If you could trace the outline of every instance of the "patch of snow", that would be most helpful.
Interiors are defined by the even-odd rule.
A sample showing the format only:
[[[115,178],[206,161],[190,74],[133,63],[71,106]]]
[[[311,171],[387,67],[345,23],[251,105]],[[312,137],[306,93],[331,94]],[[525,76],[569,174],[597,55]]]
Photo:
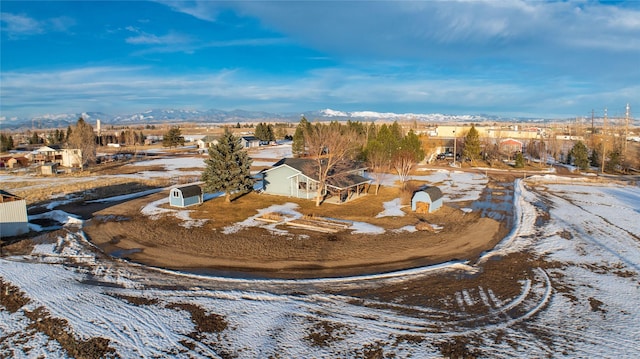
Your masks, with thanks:
[[[276,233],[283,234],[282,231],[279,231],[275,228],[276,224],[262,222],[256,219],[268,213],[278,213],[284,215],[284,222],[303,217],[303,215],[294,209],[299,207],[297,204],[289,202],[281,205],[273,205],[263,209],[258,210],[258,214],[250,217],[241,222],[236,223],[230,226],[223,228],[222,232],[225,234],[230,234],[235,233],[244,228],[260,226],[261,227],[265,227]]]
[[[399,233],[402,232],[416,232],[417,230],[415,226],[413,225],[407,225],[393,230],[393,232]]]
[[[354,221],[351,226],[350,229],[352,229],[352,233],[376,234],[381,234],[385,232],[385,229],[381,227],[368,223],[364,222],[360,222]]]
[[[402,207],[400,198],[397,198],[390,201],[383,203],[384,211],[376,215],[376,218],[391,216],[394,217],[398,217],[405,216],[405,212],[401,209]]]

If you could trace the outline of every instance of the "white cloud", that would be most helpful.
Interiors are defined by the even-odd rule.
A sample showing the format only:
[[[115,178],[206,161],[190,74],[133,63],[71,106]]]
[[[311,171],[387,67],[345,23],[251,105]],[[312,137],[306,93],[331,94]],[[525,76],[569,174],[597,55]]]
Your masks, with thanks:
[[[218,13],[218,8],[221,6],[215,1],[185,1],[163,0],[155,0],[157,2],[168,6],[175,11],[187,14],[199,19],[207,21],[215,21]]]
[[[14,37],[28,35],[39,34],[44,32],[43,25],[38,21],[32,18],[23,15],[19,15],[3,12],[0,15],[0,21],[2,24],[2,30],[7,32],[10,37]]]
[[[49,31],[60,32],[65,32],[75,25],[75,20],[66,16],[44,19],[46,20],[38,20],[25,15],[2,12],[0,15],[1,28],[4,33],[5,31],[10,39],[16,39],[36,35],[43,34]]]
[[[261,110],[292,111],[310,110],[329,107],[352,111],[361,110],[392,111],[396,109],[406,112],[432,108],[433,112],[494,113],[500,108],[500,114],[528,115],[538,113],[566,113],[566,99],[579,99],[588,96],[588,100],[615,105],[620,101],[621,94],[630,96],[639,91],[637,86],[621,92],[603,89],[598,100],[598,95],[587,95],[572,89],[572,83],[560,83],[543,91],[536,87],[483,79],[456,79],[420,77],[377,76],[340,68],[317,70],[291,77],[269,76],[241,69],[228,69],[197,74],[181,75],[157,74],[149,67],[88,67],[61,71],[34,73],[4,72],[0,74],[3,90],[3,115],[7,116],[56,112],[100,111],[117,114],[159,107],[186,107],[200,109],[217,108],[226,109],[241,108]]]
[[[130,44],[143,45],[166,45],[187,44],[191,42],[191,40],[188,36],[176,33],[171,32],[166,35],[159,36],[152,34],[141,32],[137,32],[139,35],[126,38],[125,41]]]

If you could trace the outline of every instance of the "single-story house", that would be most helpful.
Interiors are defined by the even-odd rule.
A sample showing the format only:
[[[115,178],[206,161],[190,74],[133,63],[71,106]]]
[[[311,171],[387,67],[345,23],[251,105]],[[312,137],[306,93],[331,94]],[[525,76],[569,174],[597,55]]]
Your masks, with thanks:
[[[261,144],[261,142],[257,137],[253,136],[242,136],[241,139],[241,143],[243,147],[248,148],[259,147]]]
[[[517,140],[509,138],[504,140],[500,141],[499,146],[499,150],[504,153],[513,153],[522,152],[523,150],[523,145],[522,141]]]
[[[438,187],[432,186],[423,186],[416,190],[413,194],[411,201],[411,205],[412,211],[419,213],[432,213],[442,207],[443,201],[443,196],[442,192]]]
[[[25,157],[23,156],[19,156],[21,157],[12,157],[6,161],[5,166],[6,167],[12,169],[12,168],[21,167],[25,167],[29,166],[30,161]]]
[[[190,185],[186,186],[173,188],[170,191],[170,205],[174,207],[186,207],[203,203],[203,195],[201,187],[197,185]]]
[[[198,148],[199,149],[203,150],[207,150],[208,148],[212,147],[217,144],[218,144],[218,136],[211,135],[207,135],[202,138],[196,141]]]
[[[22,198],[0,189],[0,237],[10,237],[28,233],[29,231],[26,201]]]
[[[263,193],[307,199],[316,199],[319,184],[316,160],[307,158],[284,158],[274,164],[272,168],[263,171]],[[331,171],[322,191],[323,194],[328,195],[327,201],[335,203],[342,203],[366,194],[366,185],[370,185],[371,179],[364,177],[366,169],[353,162],[351,167],[338,171]]]

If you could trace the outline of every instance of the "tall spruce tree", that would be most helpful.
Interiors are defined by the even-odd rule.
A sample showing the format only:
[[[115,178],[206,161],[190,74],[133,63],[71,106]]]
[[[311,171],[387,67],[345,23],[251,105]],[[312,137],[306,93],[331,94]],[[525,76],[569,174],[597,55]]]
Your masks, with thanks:
[[[185,142],[184,138],[181,133],[180,127],[173,127],[166,132],[163,136],[163,146],[171,148],[172,147],[177,147],[178,145],[183,146]]]
[[[571,154],[573,158],[573,161],[576,166],[582,170],[586,170],[589,167],[588,150],[586,146],[583,142],[579,141],[571,148]]]
[[[4,133],[0,133],[0,152],[5,152],[14,148],[14,144],[13,139],[10,135],[5,135]]]
[[[245,193],[251,190],[253,186],[253,180],[250,173],[251,160],[248,155],[241,142],[240,138],[236,137],[226,128],[224,133],[217,144],[209,148],[209,158],[205,160],[206,167],[202,175],[202,179],[205,183],[204,188],[206,192],[217,192],[221,191],[225,193],[225,202],[231,202],[231,194],[235,192]]]
[[[292,147],[292,152],[295,157],[302,157],[306,154],[305,133],[311,132],[311,125],[305,117],[303,116],[300,121],[296,128],[295,132],[293,136]]]
[[[479,134],[477,130],[473,124],[471,128],[465,137],[464,144],[463,152],[463,156],[470,159],[474,164],[475,160],[479,159],[481,150]]]

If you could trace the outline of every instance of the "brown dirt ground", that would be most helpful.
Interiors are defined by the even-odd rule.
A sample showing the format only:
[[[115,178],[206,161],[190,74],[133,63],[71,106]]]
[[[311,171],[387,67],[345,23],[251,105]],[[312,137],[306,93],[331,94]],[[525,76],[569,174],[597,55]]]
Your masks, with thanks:
[[[473,260],[500,241],[509,230],[505,224],[489,218],[482,218],[476,213],[466,214],[458,209],[446,206],[434,213],[426,215],[414,214],[409,209],[404,217],[374,217],[383,210],[383,202],[402,196],[397,188],[383,188],[378,195],[370,195],[344,205],[325,204],[316,208],[313,202],[282,197],[250,193],[228,204],[221,199],[214,199],[192,209],[190,216],[194,219],[205,218],[209,220],[201,227],[187,228],[180,226],[181,221],[170,215],[154,220],[140,214],[140,208],[150,202],[168,196],[165,192],[119,204],[93,213],[96,217],[86,223],[85,231],[92,242],[108,253],[127,252],[126,258],[132,261],[158,267],[206,273],[229,272],[239,275],[291,278],[341,276],[383,272],[440,263],[452,260]],[[250,227],[231,234],[223,234],[221,229],[256,214],[259,209],[294,201],[300,206],[297,210],[305,215],[312,215],[366,222],[386,228],[385,234],[354,234],[349,231],[327,234],[281,226],[289,233],[285,235],[274,234],[263,228]],[[396,232],[392,230],[426,221],[444,228],[438,234],[426,231],[410,232]]]

